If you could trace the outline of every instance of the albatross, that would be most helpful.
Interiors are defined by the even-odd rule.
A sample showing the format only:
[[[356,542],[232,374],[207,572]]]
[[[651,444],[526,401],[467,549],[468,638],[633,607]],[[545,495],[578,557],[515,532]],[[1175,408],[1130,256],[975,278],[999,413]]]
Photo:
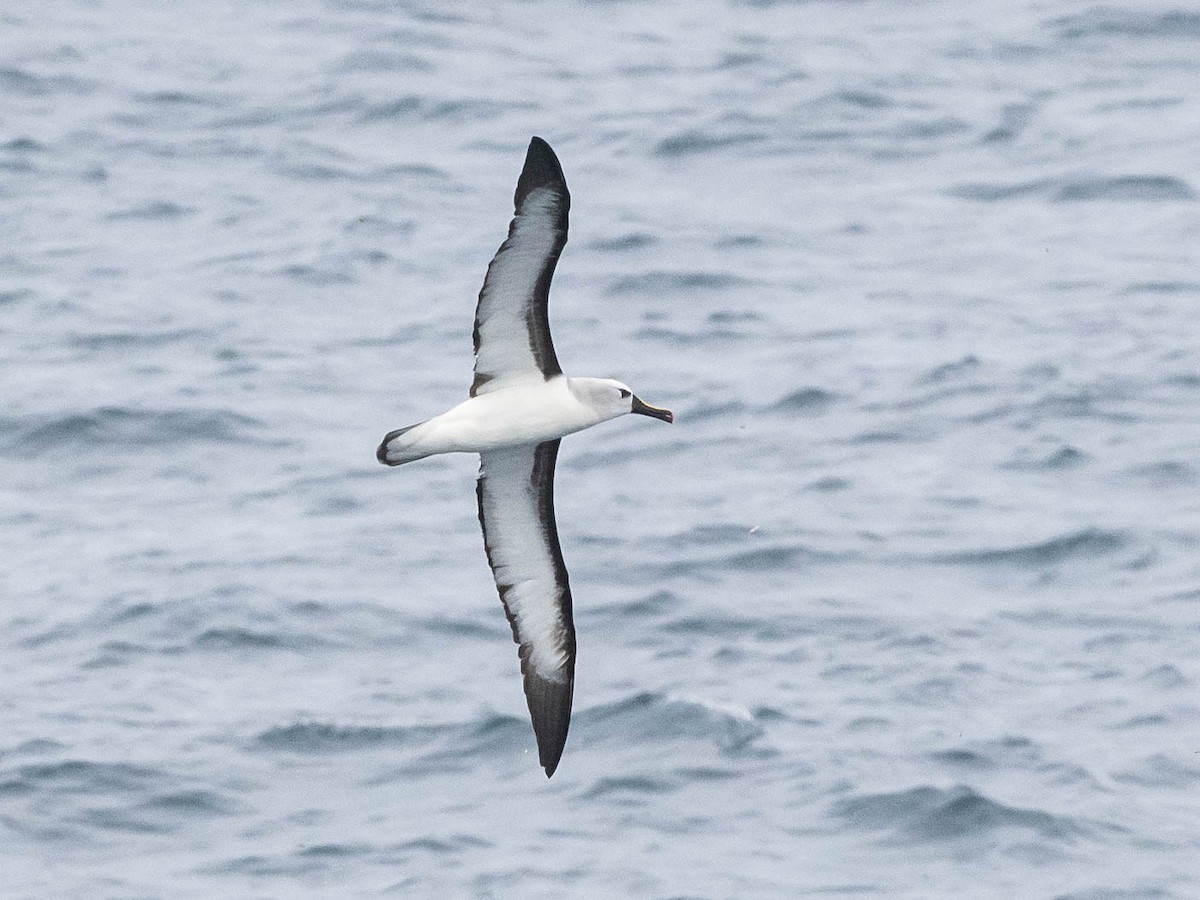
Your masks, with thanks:
[[[468,399],[439,416],[386,434],[376,454],[384,465],[399,466],[436,454],[465,452],[481,454],[476,493],[486,555],[519,652],[525,693],[542,766],[549,778],[558,766],[566,741],[572,705],[576,652],[571,593],[556,526],[553,497],[555,465],[562,437],[632,412],[673,423],[673,412],[643,403],[626,384],[607,378],[568,377],[562,372],[553,346],[547,315],[549,289],[557,261],[567,240],[570,197],[559,160],[544,139],[532,137],[516,188],[513,218],[506,238],[490,263],[478,300],[473,331],[475,366]]]

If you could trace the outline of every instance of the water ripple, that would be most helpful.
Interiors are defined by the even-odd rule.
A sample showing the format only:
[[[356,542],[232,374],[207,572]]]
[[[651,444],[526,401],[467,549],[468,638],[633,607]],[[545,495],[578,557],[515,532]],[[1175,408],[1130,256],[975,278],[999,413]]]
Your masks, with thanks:
[[[1044,839],[1069,842],[1082,831],[1081,825],[1069,817],[1052,814],[1042,810],[1004,805],[966,786],[946,790],[927,786],[894,793],[866,794],[841,800],[834,807],[833,814],[847,824],[867,831],[887,831],[893,840],[918,843],[968,840],[1003,830],[1026,831]]]
[[[304,754],[354,752],[400,746],[416,741],[421,742],[428,740],[431,735],[429,729],[410,728],[397,726],[340,726],[329,723],[306,722],[271,728],[261,733],[257,739],[261,745],[270,749]]]
[[[222,409],[178,409],[150,410],[111,406],[103,406],[90,411],[52,416],[31,416],[23,420],[8,420],[5,429],[11,435],[3,445],[5,451],[26,454],[46,454],[66,452],[88,452],[98,447],[141,447],[194,443],[248,443],[257,441],[263,423],[259,419]]]
[[[1032,568],[1061,563],[1074,559],[1103,557],[1123,549],[1130,545],[1128,539],[1120,533],[1093,527],[1077,530],[1039,542],[1003,548],[990,548],[946,554],[933,559],[940,562],[970,564],[1001,564]]]

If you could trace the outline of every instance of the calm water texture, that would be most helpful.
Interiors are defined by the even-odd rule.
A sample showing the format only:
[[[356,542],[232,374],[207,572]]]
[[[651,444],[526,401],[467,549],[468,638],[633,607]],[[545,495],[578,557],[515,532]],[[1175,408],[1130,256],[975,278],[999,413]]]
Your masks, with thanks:
[[[597,3],[211,2],[193,6],[120,0],[17,2],[0,10],[0,886],[4,897],[453,896],[1188,898],[1200,895],[1200,12],[1187,3],[1000,2]],[[557,513],[575,593],[580,649],[575,721],[560,772],[548,783],[537,764],[510,634],[492,585],[475,519],[473,457],[446,457],[387,471],[373,457],[381,434],[457,403],[470,383],[470,319],[485,267],[508,226],[513,187],[531,133],[557,148],[574,196],[572,233],[551,298],[559,358],[570,373],[617,376],[679,416],[675,427],[629,418],[565,440],[559,466]]]

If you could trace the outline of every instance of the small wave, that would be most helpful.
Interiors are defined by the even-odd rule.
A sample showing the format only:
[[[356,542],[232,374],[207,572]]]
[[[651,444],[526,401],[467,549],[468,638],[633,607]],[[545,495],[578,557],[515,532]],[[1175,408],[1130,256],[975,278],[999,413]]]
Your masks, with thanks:
[[[838,395],[820,388],[812,387],[807,387],[793,391],[774,403],[771,408],[778,411],[812,414],[825,412],[838,399]]]
[[[362,112],[360,118],[363,122],[384,121],[394,119],[413,118],[420,112],[422,105],[422,98],[416,95],[405,95],[369,105]]]
[[[406,755],[382,772],[371,777],[367,784],[383,784],[447,772],[464,772],[481,763],[523,757],[533,738],[527,719],[487,712],[483,717],[468,721],[421,725],[340,725],[329,722],[307,721],[269,728],[254,737],[254,745],[266,751],[310,755],[327,755],[406,751]]]
[[[640,619],[659,617],[677,612],[682,607],[682,602],[678,595],[669,591],[659,591],[640,599],[628,602],[602,605],[590,604],[585,612],[576,611],[576,616],[585,615],[601,615],[607,617],[613,617],[623,622]]]
[[[67,745],[53,739],[35,738],[23,742],[10,750],[0,750],[0,758],[7,755],[47,755],[65,750]]]
[[[97,652],[81,663],[81,668],[88,670],[118,667],[131,664],[136,658],[155,652],[148,646],[127,641],[104,641],[100,646]]]
[[[993,548],[949,554],[936,559],[941,562],[975,564],[1007,564],[1031,567],[1062,563],[1073,559],[1105,556],[1125,547],[1128,542],[1120,533],[1092,527],[1069,533],[1041,542],[1004,548]]]
[[[70,794],[111,794],[137,793],[167,781],[166,773],[158,769],[124,763],[97,762],[85,760],[64,760],[66,761],[21,765],[0,780],[0,794],[24,794],[39,791]]]
[[[95,83],[78,77],[54,75],[37,75],[26,70],[13,67],[2,67],[0,71],[0,92],[40,97],[61,94],[84,95],[92,92]]]
[[[612,238],[594,240],[588,243],[587,247],[604,252],[617,253],[627,252],[644,249],[659,243],[658,238],[646,232],[629,232]]]
[[[138,410],[121,407],[103,407],[86,412],[49,417],[31,417],[31,421],[10,420],[5,430],[15,435],[4,448],[28,454],[91,451],[100,446],[158,446],[177,443],[247,443],[255,440],[251,432],[262,427],[263,423],[256,419],[226,410],[185,409],[169,410]]]
[[[1119,782],[1146,787],[1178,789],[1193,789],[1195,785],[1200,784],[1200,769],[1167,755],[1161,753],[1152,755],[1142,760],[1137,766],[1114,774],[1114,779]]]
[[[891,129],[892,138],[902,142],[911,141],[924,141],[963,133],[970,130],[970,126],[963,120],[955,116],[943,115],[922,119],[913,119],[899,123]],[[896,149],[876,151],[883,158],[906,155],[908,151]]]
[[[790,627],[781,626],[778,619],[770,620],[715,613],[699,616],[684,616],[675,618],[661,626],[661,632],[668,634],[680,634],[696,636],[706,636],[727,640],[736,638],[753,637],[760,640],[777,640],[781,632],[791,631]]]
[[[33,172],[36,167],[34,156],[46,152],[46,146],[29,137],[19,137],[0,144],[0,150],[5,156],[0,157],[0,171],[9,172],[15,174],[23,174]]]
[[[698,422],[710,419],[727,419],[734,416],[743,415],[747,412],[747,407],[739,401],[729,401],[731,402],[702,404],[687,411],[686,420],[690,423]]]
[[[415,219],[391,217],[379,215],[363,215],[345,222],[343,229],[346,233],[358,236],[365,236],[383,240],[394,240],[408,237],[415,231],[417,224]],[[398,327],[415,329],[421,326],[413,325]]]
[[[170,830],[169,826],[148,820],[131,809],[109,807],[93,808],[83,809],[78,816],[79,820],[94,829],[137,834],[167,834]]]
[[[1128,295],[1148,294],[1159,295],[1188,294],[1200,294],[1200,282],[1185,280],[1174,280],[1170,281],[1157,281],[1137,282],[1129,283],[1120,293]]]
[[[135,809],[144,814],[151,814],[163,819],[176,819],[188,821],[198,818],[208,818],[235,815],[241,810],[239,804],[220,794],[210,790],[194,789],[161,793],[138,805]]]
[[[1052,202],[1134,201],[1152,202],[1163,201],[1186,201],[1196,199],[1196,193],[1188,183],[1177,177],[1162,175],[1124,175],[1112,177],[1087,176],[1041,179],[1012,183],[965,183],[949,189],[948,194],[959,198],[984,202],[997,202],[1039,195]]]
[[[897,430],[885,430],[873,429],[838,441],[838,443],[850,446],[903,443],[910,440],[909,436]]]
[[[354,181],[363,179],[367,175],[356,164],[356,160],[344,153],[322,146],[306,142],[298,142],[286,146],[274,154],[270,162],[272,171],[281,177],[307,181],[329,182],[338,181]],[[277,117],[279,112],[275,109],[270,115]]]
[[[419,95],[407,95],[366,106],[360,114],[360,122],[374,122],[398,119],[456,123],[489,121],[513,110],[526,110],[532,108],[531,104],[519,102],[501,102],[482,97],[457,99],[432,102]]]
[[[1098,37],[1163,38],[1190,40],[1200,38],[1200,13],[1181,10],[1170,10],[1159,13],[1131,8],[1108,8],[1098,7],[1081,14],[1062,17],[1051,21],[1051,25],[1056,28],[1061,38],[1069,40],[1085,39]]]
[[[421,618],[415,621],[422,633],[434,635],[446,635],[459,638],[463,637],[490,640],[496,637],[502,627],[495,624],[493,615],[488,617],[482,625],[480,621],[465,618],[440,615]],[[503,632],[507,635],[508,629],[503,627]]]
[[[732,541],[744,541],[750,534],[750,529],[744,524],[729,522],[713,522],[705,524],[700,524],[670,535],[667,540],[671,546],[681,549],[708,546],[722,545]]]
[[[178,220],[194,214],[195,208],[185,206],[168,201],[156,201],[150,203],[113,212],[106,215],[105,220],[110,221],[142,220],[149,221],[161,221]]]
[[[16,159],[0,159],[0,171],[16,174],[24,174],[33,172],[35,167],[29,159],[22,158]]]
[[[459,834],[446,837],[438,837],[428,836],[417,838],[397,844],[391,849],[396,852],[411,852],[415,851],[439,855],[458,853],[468,850],[489,848],[495,845],[491,842],[478,836],[467,834]]]
[[[22,288],[11,290],[0,290],[0,306],[21,302],[29,299],[34,296],[34,292],[27,288]]]
[[[347,859],[365,856],[376,850],[372,845],[365,843],[328,843],[306,846],[296,854],[302,857],[314,857],[333,860],[340,859]]]
[[[1163,201],[1196,200],[1196,193],[1184,180],[1172,176],[1150,175],[1130,175],[1114,177],[1083,177],[1065,181],[1051,198],[1057,202],[1126,201]]]
[[[1173,723],[1173,717],[1162,713],[1153,713],[1134,716],[1109,726],[1113,730],[1121,731],[1148,728],[1158,730],[1169,729]]]
[[[1006,770],[1033,770],[1044,772],[1056,765],[1047,761],[1041,747],[1028,738],[1010,735],[997,739],[971,743],[965,746],[953,747],[931,753],[930,758],[943,765],[956,770],[980,771],[1000,768]]]
[[[1148,670],[1139,677],[1137,681],[1165,690],[1174,690],[1192,685],[1191,680],[1175,665],[1168,663],[1164,663]]]
[[[1189,462],[1181,460],[1165,460],[1136,467],[1130,470],[1130,474],[1161,487],[1174,487],[1195,483],[1200,477],[1200,473],[1195,465]]]
[[[835,476],[827,476],[817,479],[804,486],[803,490],[808,491],[813,491],[821,493],[831,493],[846,490],[852,487],[852,482],[847,478]]]
[[[1051,900],[1172,900],[1180,896],[1163,888],[1148,886],[1128,889],[1109,887],[1102,887],[1055,895]]]
[[[259,744],[270,749],[309,754],[321,754],[349,752],[399,746],[410,743],[415,738],[425,737],[427,729],[419,729],[397,726],[338,726],[330,723],[304,722],[286,726],[272,727],[256,737]]]
[[[204,649],[249,650],[280,648],[295,644],[282,634],[239,627],[215,627],[204,630],[191,641],[194,647]]]
[[[1039,608],[1019,612],[1007,611],[999,613],[1000,618],[1040,628],[1066,628],[1094,632],[1102,629],[1132,635],[1150,635],[1161,634],[1167,626],[1163,622],[1135,615],[1109,615],[1055,608]],[[1093,648],[1097,646],[1094,642],[1103,638],[1091,638],[1089,642]]]
[[[678,329],[659,327],[645,327],[636,332],[637,339],[643,341],[661,342],[675,346],[702,346],[717,343],[722,344],[730,340],[744,340],[751,336],[745,333],[727,328],[707,328],[697,331],[686,331]]]
[[[689,129],[660,140],[653,151],[658,155],[671,158],[722,150],[730,147],[761,143],[766,140],[766,134],[755,132],[725,133],[717,134]]]
[[[28,136],[24,136],[15,138],[0,144],[0,151],[16,152],[23,153],[39,153],[44,152],[48,149],[46,145]]]
[[[993,769],[995,764],[990,758],[983,754],[973,750],[962,748],[933,752],[931,758],[940,763],[955,768],[961,768],[975,770]]]
[[[752,310],[740,309],[732,309],[728,310],[717,310],[709,314],[706,318],[707,322],[717,325],[729,325],[741,323],[753,323],[763,321],[763,317],[758,313]]]
[[[919,382],[929,384],[939,384],[958,379],[964,376],[978,371],[982,366],[980,359],[971,353],[956,360],[941,364],[929,370],[919,378]]]
[[[836,102],[860,109],[873,110],[889,108],[895,105],[895,101],[891,98],[876,91],[847,89],[835,92],[830,98]]]
[[[169,345],[174,343],[197,340],[209,337],[209,333],[196,329],[178,329],[162,331],[114,331],[79,333],[72,335],[69,339],[71,346],[89,350],[136,350]]]
[[[733,69],[740,69],[764,62],[765,58],[759,53],[743,51],[724,52],[721,58],[713,68],[718,71]]]
[[[1081,828],[1069,818],[1053,815],[1045,811],[1005,805],[976,792],[968,787],[960,786],[947,790],[930,787],[920,787],[901,792],[865,795],[842,800],[834,807],[834,815],[854,827],[869,831],[891,831],[896,839],[917,842],[951,841],[980,836],[1003,829],[1014,829],[1032,832],[1044,838],[1070,840]]]
[[[277,856],[247,855],[200,868],[202,873],[218,875],[246,875],[258,878],[274,876],[296,877],[312,873],[324,868],[326,864],[322,860],[301,856],[290,858]]]
[[[1052,418],[1077,419],[1088,419],[1118,423],[1132,423],[1137,421],[1137,415],[1114,407],[1130,399],[1130,389],[1124,385],[1112,383],[1085,386],[1066,392],[1052,392],[1043,396],[1028,408],[1029,415],[1025,421],[1032,423]]]
[[[696,576],[713,571],[726,572],[730,570],[762,573],[794,570],[806,563],[823,563],[844,559],[846,555],[819,551],[793,543],[775,543],[746,550],[740,550],[701,557],[686,556],[659,564],[659,572],[664,578]]]
[[[1069,445],[1062,445],[1051,451],[1038,453],[1030,451],[1019,451],[1015,458],[1003,464],[1003,468],[1014,469],[1058,471],[1077,467],[1089,461],[1089,455]]]
[[[995,183],[973,182],[961,184],[947,190],[948,195],[963,199],[984,202],[995,202],[1020,198],[1045,192],[1052,182],[1046,179],[1037,180],[1012,183]]]
[[[601,777],[581,797],[586,800],[639,797],[650,797],[665,794],[678,789],[680,784],[662,779],[634,776]]]
[[[1038,110],[1038,104],[1031,102],[1020,102],[1006,105],[1002,111],[1000,123],[986,132],[981,138],[981,143],[986,144],[1003,143],[1014,140],[1026,130]]]
[[[354,283],[355,279],[353,272],[346,268],[325,265],[297,263],[285,266],[280,270],[281,274],[309,285],[319,287],[340,286]]]
[[[737,755],[753,752],[755,742],[763,735],[763,727],[749,710],[701,699],[644,692],[618,702],[582,710],[576,714],[574,726],[576,730],[587,733],[589,742],[634,741],[651,744],[684,740],[712,743],[722,754]]]
[[[428,71],[433,68],[433,64],[423,57],[410,52],[391,49],[368,48],[351,51],[340,58],[334,67],[335,71],[344,73],[361,72],[405,72]]]
[[[751,283],[746,279],[724,272],[685,271],[674,272],[658,270],[618,278],[610,284],[608,291],[610,295],[659,295],[686,292],[723,290]]]
[[[377,784],[408,780],[437,774],[470,772],[482,762],[491,764],[501,760],[521,758],[529,751],[533,738],[527,719],[501,714],[489,713],[480,719],[464,722],[405,728],[405,743],[423,748],[419,755],[391,768],[384,774],[375,777],[368,783]]]
[[[736,570],[748,571],[773,571],[792,568],[799,560],[815,556],[812,551],[802,547],[787,545],[775,545],[735,554],[726,557],[722,564]]]
[[[675,770],[675,774],[689,782],[720,782],[727,781],[737,778],[741,773],[732,768],[709,766],[682,766]]]
[[[141,93],[136,96],[140,101],[156,105],[183,107],[198,107],[219,108],[231,102],[229,97],[212,94],[205,94],[173,89],[171,90],[159,90]]]
[[[749,234],[734,234],[732,235],[723,235],[714,240],[712,246],[718,250],[731,250],[755,248],[766,246],[767,242],[761,235]]]
[[[429,121],[464,123],[474,123],[492,120],[511,111],[529,111],[537,108],[533,102],[507,100],[502,102],[483,97],[475,97],[442,101],[430,105],[424,116]]]
[[[142,657],[191,653],[260,656],[267,652],[302,652],[362,643],[354,627],[360,620],[352,606],[320,618],[298,602],[279,608],[259,606],[257,592],[245,585],[235,583],[220,586],[193,597],[178,597],[158,603],[141,602],[137,595],[113,599],[82,620],[34,636],[31,640],[42,642],[80,638],[98,641],[96,654],[84,664],[90,669],[129,664]],[[372,620],[365,631],[372,636],[380,634],[379,620]],[[280,560],[266,560],[264,565],[275,566]],[[158,557],[158,551],[150,551],[150,556]]]

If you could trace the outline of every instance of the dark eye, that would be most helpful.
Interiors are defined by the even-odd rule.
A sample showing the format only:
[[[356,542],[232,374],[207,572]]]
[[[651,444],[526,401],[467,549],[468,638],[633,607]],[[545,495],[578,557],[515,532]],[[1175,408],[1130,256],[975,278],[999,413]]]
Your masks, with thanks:
[[[624,389],[620,389],[619,393],[621,398],[627,398],[631,396],[631,391]]]

